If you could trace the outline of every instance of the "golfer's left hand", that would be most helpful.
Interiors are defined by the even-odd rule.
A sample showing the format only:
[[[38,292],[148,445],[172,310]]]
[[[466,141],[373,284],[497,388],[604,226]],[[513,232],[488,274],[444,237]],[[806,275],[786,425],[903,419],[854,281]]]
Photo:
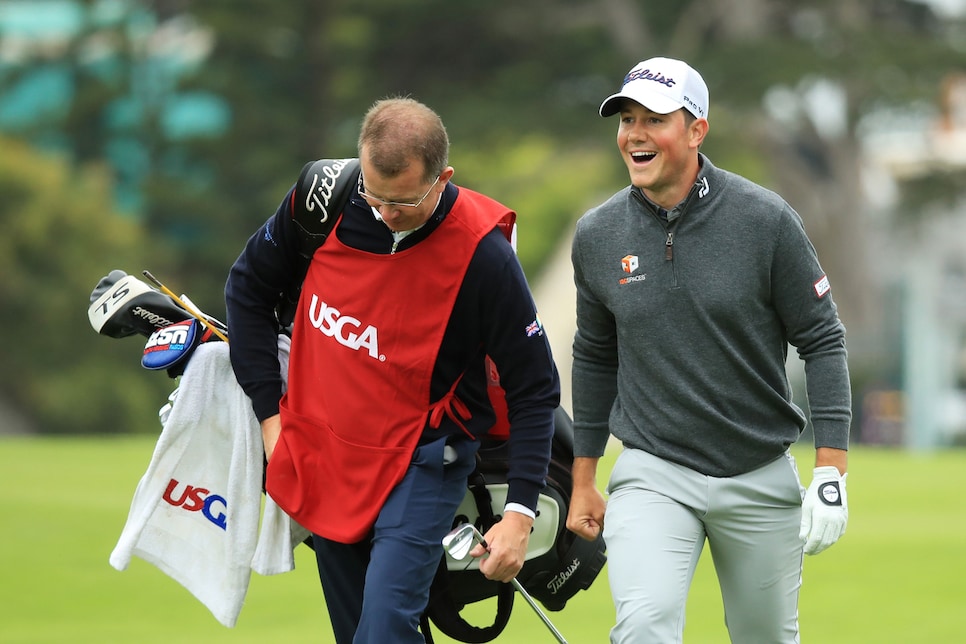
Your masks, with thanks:
[[[810,555],[818,554],[834,544],[844,533],[847,525],[848,515],[846,484],[847,474],[841,475],[835,466],[823,466],[814,468],[812,481],[807,490],[803,499],[800,537],[804,542],[804,553]]]
[[[521,513],[507,510],[502,519],[487,531],[484,538],[489,547],[488,551],[478,544],[470,551],[470,556],[481,557],[489,552],[480,562],[480,570],[486,578],[503,582],[510,582],[521,570],[524,562],[533,523],[533,519]]]

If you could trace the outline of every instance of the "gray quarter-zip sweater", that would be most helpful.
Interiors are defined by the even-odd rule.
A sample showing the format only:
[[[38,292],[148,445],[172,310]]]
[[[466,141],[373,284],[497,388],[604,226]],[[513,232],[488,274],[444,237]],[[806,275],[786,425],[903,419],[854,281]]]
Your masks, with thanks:
[[[816,446],[847,449],[852,412],[844,327],[838,317],[826,277],[798,214],[778,195],[732,173],[717,168],[702,154],[698,179],[687,198],[665,219],[637,188],[627,187],[584,215],[577,223],[572,252],[577,294],[577,328],[573,348],[573,402],[576,456],[602,456],[610,432],[626,446],[637,448],[710,476],[723,477],[748,472],[774,459],[798,439],[806,423],[803,411],[794,403],[784,364],[790,344],[805,363],[806,387]]]

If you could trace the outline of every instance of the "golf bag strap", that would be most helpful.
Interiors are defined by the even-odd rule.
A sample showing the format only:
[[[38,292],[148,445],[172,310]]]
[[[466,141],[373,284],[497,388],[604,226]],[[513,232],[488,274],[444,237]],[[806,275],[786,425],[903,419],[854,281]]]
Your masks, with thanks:
[[[358,159],[321,159],[306,163],[302,168],[291,197],[290,208],[292,220],[298,233],[298,255],[297,278],[290,289],[283,293],[277,308],[277,315],[281,328],[286,328],[292,323],[300,294],[301,287],[315,252],[325,241],[336,225],[357,184],[361,171]]]
[[[501,583],[497,595],[497,611],[491,626],[480,627],[469,624],[459,613],[463,606],[456,605],[450,588],[449,572],[444,558],[440,562],[433,584],[434,592],[430,603],[421,620],[422,632],[428,643],[432,641],[429,623],[429,619],[446,635],[461,642],[472,644],[479,644],[489,642],[497,638],[505,630],[512,612],[515,590],[510,583]]]
[[[486,486],[485,478],[478,468],[472,473],[468,483],[468,487],[475,501],[481,522],[481,532],[485,532],[495,524],[497,520],[492,508],[492,498],[489,491]]]
[[[429,619],[427,614],[424,612],[421,616],[419,621],[420,627],[420,631],[423,635],[425,644],[435,644],[435,641],[433,637]]]
[[[335,226],[357,183],[360,172],[360,164],[358,159],[321,159],[307,163],[302,169],[292,196],[291,209],[293,220],[299,231],[299,252],[302,257],[310,260],[316,251],[324,242]]]
[[[459,614],[463,607],[454,602],[445,554],[441,559],[432,586],[431,599],[421,621],[424,636],[430,644],[432,638],[427,617],[446,635],[459,641],[474,644],[490,642],[500,635],[508,624],[512,612],[515,590],[509,582],[500,584],[497,593],[497,611],[491,626],[479,627],[470,624]],[[485,479],[479,468],[479,454],[477,454],[477,467],[469,477],[468,486],[476,504],[481,523],[480,530],[484,533],[498,521],[492,507],[492,498],[487,488]]]

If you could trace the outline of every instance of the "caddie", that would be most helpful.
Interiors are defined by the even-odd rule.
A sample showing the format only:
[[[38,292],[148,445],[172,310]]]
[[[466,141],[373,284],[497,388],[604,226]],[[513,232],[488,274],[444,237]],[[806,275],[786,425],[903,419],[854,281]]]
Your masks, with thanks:
[[[322,588],[337,643],[423,643],[418,626],[455,512],[465,493],[479,443],[497,418],[487,393],[487,355],[498,371],[508,407],[510,454],[507,503],[500,519],[485,535],[490,551],[479,567],[487,578],[510,582],[523,565],[538,496],[547,475],[555,410],[559,403],[559,378],[522,268],[498,224],[514,214],[508,207],[451,181],[455,170],[448,163],[449,138],[437,113],[413,99],[388,99],[376,102],[364,118],[358,141],[360,175],[342,212],[331,212],[334,183],[347,168],[331,169],[306,194],[293,187],[276,212],[252,237],[229,273],[226,296],[232,365],[261,425],[268,460],[266,490],[287,513],[312,533]],[[302,282],[294,209],[303,203],[320,217],[337,217],[338,224],[315,252]],[[284,295],[302,285],[294,318],[287,390],[283,395],[276,350],[279,325],[275,315]]]

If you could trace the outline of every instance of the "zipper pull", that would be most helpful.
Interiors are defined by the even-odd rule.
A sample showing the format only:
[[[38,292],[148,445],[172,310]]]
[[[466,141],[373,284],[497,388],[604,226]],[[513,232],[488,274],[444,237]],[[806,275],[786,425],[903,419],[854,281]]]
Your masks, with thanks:
[[[673,261],[673,242],[674,232],[669,230],[665,244],[666,248],[665,253],[665,257],[666,261]]]

